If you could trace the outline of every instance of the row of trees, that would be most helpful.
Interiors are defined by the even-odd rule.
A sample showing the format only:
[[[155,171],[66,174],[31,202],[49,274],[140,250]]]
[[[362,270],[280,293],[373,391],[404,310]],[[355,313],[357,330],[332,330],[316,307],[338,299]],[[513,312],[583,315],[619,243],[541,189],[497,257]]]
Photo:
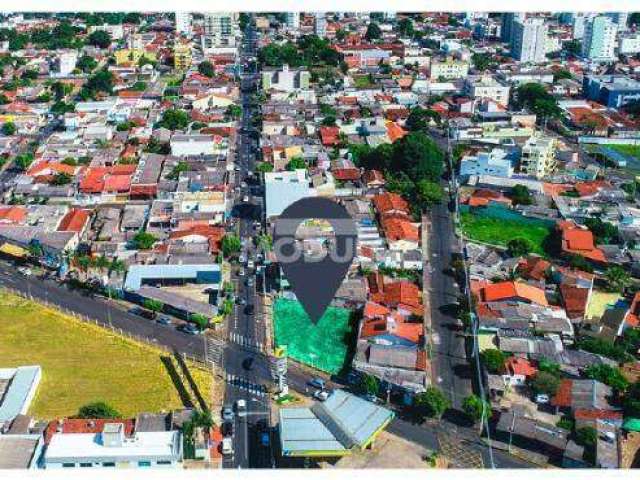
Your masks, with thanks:
[[[302,36],[298,41],[297,44],[289,41],[281,45],[274,43],[268,45],[259,50],[258,55],[259,62],[263,65],[278,67],[286,64],[292,67],[323,65],[338,66],[344,56],[331,47],[330,41],[326,39],[322,39],[315,35]]]

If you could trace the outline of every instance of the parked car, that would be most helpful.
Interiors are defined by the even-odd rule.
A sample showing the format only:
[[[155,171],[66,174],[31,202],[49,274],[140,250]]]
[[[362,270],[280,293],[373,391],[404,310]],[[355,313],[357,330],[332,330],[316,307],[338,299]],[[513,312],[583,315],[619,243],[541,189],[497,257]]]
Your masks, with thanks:
[[[222,445],[222,454],[225,455],[232,455],[234,454],[233,443],[232,439],[229,437],[225,437],[227,438],[223,438]]]
[[[222,409],[221,415],[223,422],[233,422],[235,418],[235,414],[231,406],[227,405],[224,405]]]
[[[324,390],[326,384],[325,380],[317,377],[311,379],[308,383],[311,386],[317,388],[321,390]]]
[[[549,403],[550,400],[549,395],[545,394],[537,394],[535,398],[535,402],[541,404],[545,404]]]
[[[262,446],[266,448],[269,447],[270,443],[270,436],[268,432],[263,432],[259,434],[261,447]]]
[[[197,326],[194,325],[189,323],[184,324],[178,328],[183,332],[192,335],[198,335],[202,333]]]
[[[245,310],[245,314],[248,315],[253,315],[255,310],[255,309],[254,305],[246,305]]]
[[[32,275],[32,272],[30,268],[26,267],[19,267],[18,270],[18,272],[26,276],[28,276]]]
[[[248,203],[249,201],[249,197],[248,195],[244,195],[243,198],[243,200],[241,200],[245,203]]]
[[[161,315],[157,317],[156,322],[163,325],[171,325],[172,323],[171,319],[167,316],[163,315]]]
[[[325,401],[330,396],[330,392],[328,392],[325,390],[318,390],[314,392],[313,397],[318,400],[321,401]]]
[[[254,261],[250,259],[251,260],[248,260],[247,264],[247,268],[252,269],[256,266],[255,265]]]
[[[240,399],[235,402],[236,412],[239,417],[246,417],[247,413],[247,407],[246,400],[242,399]]]

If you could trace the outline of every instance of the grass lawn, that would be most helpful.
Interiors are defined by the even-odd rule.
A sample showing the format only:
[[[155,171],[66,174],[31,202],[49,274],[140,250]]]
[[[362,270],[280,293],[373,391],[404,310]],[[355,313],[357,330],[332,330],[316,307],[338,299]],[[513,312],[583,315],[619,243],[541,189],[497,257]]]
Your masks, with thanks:
[[[353,79],[354,86],[357,88],[362,89],[372,88],[374,85],[371,81],[368,75],[364,75],[360,76],[355,76]]]
[[[183,407],[183,403],[161,358],[167,355],[160,350],[122,337],[97,326],[84,323],[58,312],[0,290],[0,367],[10,367],[39,364],[42,368],[42,378],[29,413],[40,419],[51,419],[75,414],[81,406],[94,401],[105,401],[127,417],[142,411],[155,412]],[[196,368],[189,368],[204,398],[209,401],[213,379],[209,372]]]
[[[542,255],[546,255],[543,246],[543,242],[550,232],[549,228],[543,224],[537,225],[534,223],[524,223],[511,220],[499,219],[476,215],[468,212],[461,212],[461,223],[464,234],[471,240],[498,246],[506,246],[509,241],[516,238],[523,238],[528,240],[532,246],[532,252]]]
[[[607,148],[617,151],[623,154],[632,156],[639,160],[640,160],[640,145],[606,145]]]
[[[350,338],[351,329],[349,320],[350,314],[348,309],[329,307],[317,324],[313,324],[300,304],[296,301],[280,298],[275,301],[273,312],[275,339],[278,346],[286,345],[289,357],[320,370],[330,373],[337,373],[341,370],[348,352],[346,341]]]

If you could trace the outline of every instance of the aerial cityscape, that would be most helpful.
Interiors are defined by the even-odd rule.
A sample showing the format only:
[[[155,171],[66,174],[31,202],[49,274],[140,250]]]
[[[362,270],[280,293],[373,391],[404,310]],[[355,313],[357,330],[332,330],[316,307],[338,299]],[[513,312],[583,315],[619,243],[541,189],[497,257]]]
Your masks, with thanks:
[[[0,12],[0,469],[153,468],[173,469],[564,468],[640,468],[640,12],[453,13],[441,12],[212,12],[24,13]],[[276,225],[290,205],[308,198],[329,199],[353,220],[356,238],[353,260],[341,270],[333,300],[317,321],[276,251]],[[319,211],[291,233],[304,255],[323,257],[336,245],[340,230]],[[305,290],[326,290],[328,280],[310,269]]]

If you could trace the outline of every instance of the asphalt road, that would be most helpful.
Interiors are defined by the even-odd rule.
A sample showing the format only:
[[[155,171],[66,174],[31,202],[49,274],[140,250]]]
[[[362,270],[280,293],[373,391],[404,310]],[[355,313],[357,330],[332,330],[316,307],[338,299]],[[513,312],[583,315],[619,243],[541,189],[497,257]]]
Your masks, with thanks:
[[[255,351],[265,344],[265,331],[264,318],[258,308],[254,272],[247,270],[245,276],[238,276],[238,267],[232,270],[232,278],[236,288],[236,296],[244,299],[246,306],[236,304],[233,316],[229,319],[227,337],[228,341],[224,353],[224,368],[227,385],[225,391],[225,405],[234,405],[239,400],[246,400],[248,414],[245,418],[235,417],[234,455],[225,457],[223,464],[223,468],[269,468],[275,465],[271,446],[266,447],[259,442],[257,422],[270,422],[270,402],[267,385],[270,380],[268,362],[265,356]],[[234,177],[237,185],[247,180],[248,172],[253,171],[254,163],[254,150],[257,146],[256,140],[247,133],[256,112],[249,100],[257,85],[256,78],[252,71],[245,71],[241,78],[241,102],[242,108],[241,127],[236,148],[236,165],[239,169]],[[260,206],[250,197],[250,203],[254,203],[253,208],[249,210],[242,197],[251,195],[247,189],[242,189],[237,197],[234,211],[240,212],[237,226],[239,235],[243,241],[243,253],[249,258],[254,254],[252,240],[257,233],[253,225],[254,218],[261,218]],[[240,59],[242,63],[255,54],[255,31],[251,24],[246,30]],[[255,306],[254,314],[248,314],[245,308],[250,305]],[[253,362],[250,367],[246,364],[249,360]],[[253,280],[251,286],[247,283],[249,279]]]
[[[432,336],[432,353],[431,358],[434,383],[449,397],[454,408],[460,409],[463,399],[472,393],[471,376],[473,372],[467,360],[465,348],[465,338],[461,335],[460,322],[456,319],[455,307],[460,291],[454,279],[449,273],[452,252],[457,244],[457,239],[454,234],[451,216],[445,203],[433,207],[430,214],[431,224],[429,235],[429,265],[431,273],[431,286],[429,292],[431,300]]]

